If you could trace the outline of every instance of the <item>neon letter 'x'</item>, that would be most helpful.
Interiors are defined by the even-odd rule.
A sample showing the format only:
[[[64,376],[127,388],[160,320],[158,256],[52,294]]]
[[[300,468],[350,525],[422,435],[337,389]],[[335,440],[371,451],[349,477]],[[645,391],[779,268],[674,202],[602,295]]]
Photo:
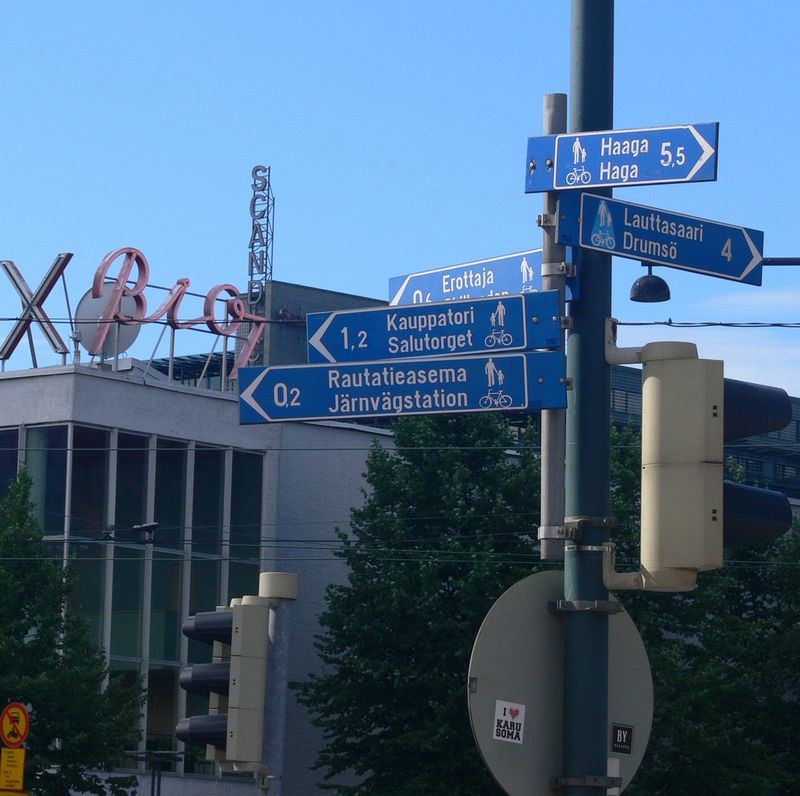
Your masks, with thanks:
[[[67,266],[73,255],[69,253],[61,253],[56,258],[34,295],[20,272],[12,261],[0,261],[0,266],[5,271],[22,300],[23,306],[21,315],[0,349],[0,360],[7,360],[11,355],[34,319],[39,323],[53,350],[57,353],[64,354],[68,353],[67,347],[43,309],[42,305]]]

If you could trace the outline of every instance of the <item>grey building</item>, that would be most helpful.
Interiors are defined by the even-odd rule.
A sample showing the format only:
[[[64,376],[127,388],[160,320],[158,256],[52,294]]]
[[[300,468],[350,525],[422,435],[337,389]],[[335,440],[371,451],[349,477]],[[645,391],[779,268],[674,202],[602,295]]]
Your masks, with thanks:
[[[33,479],[36,512],[53,555],[73,562],[80,578],[71,608],[89,620],[96,642],[107,650],[113,678],[145,677],[148,697],[142,721],[142,751],[179,749],[173,735],[178,717],[206,708],[178,687],[178,671],[190,661],[208,659],[209,649],[189,643],[179,630],[186,616],[227,603],[232,597],[257,593],[259,571],[287,570],[298,574],[300,597],[293,606],[289,680],[301,680],[318,667],[312,641],[326,586],[341,577],[341,567],[332,552],[337,527],[347,528],[351,508],[361,504],[365,457],[373,440],[392,444],[387,431],[342,423],[297,423],[251,427],[238,425],[238,398],[234,394],[181,385],[137,361],[128,361],[126,369],[115,371],[108,365],[67,365],[0,374],[4,400],[0,418],[0,477],[4,490],[19,466],[26,466]],[[313,794],[320,774],[311,770],[321,738],[291,694],[287,711],[283,794]],[[162,793],[256,792],[251,778],[219,778],[201,752],[188,752],[163,778]],[[147,543],[138,524],[157,523],[152,543]],[[125,763],[144,772],[144,763],[131,759]]]

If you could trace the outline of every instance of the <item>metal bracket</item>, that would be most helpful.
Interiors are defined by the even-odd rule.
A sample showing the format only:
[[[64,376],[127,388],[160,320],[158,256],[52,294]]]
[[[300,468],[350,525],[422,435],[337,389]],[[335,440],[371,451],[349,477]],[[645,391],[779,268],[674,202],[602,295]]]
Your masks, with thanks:
[[[583,600],[576,601],[560,600],[548,602],[548,611],[552,613],[561,612],[591,612],[611,614],[615,614],[622,611],[622,607],[620,603],[616,601],[594,600],[595,601]]]
[[[555,227],[556,223],[556,216],[552,214],[543,213],[537,216],[537,225],[542,228],[550,228]]]
[[[565,538],[579,540],[582,535],[584,526],[597,527],[613,528],[617,526],[617,518],[612,516],[604,517],[578,516],[565,518]]]
[[[550,525],[546,526],[539,526],[538,531],[538,540],[553,539],[561,540],[565,539],[565,529],[563,525]]]
[[[581,777],[558,777],[551,781],[551,788],[556,789],[562,789],[566,787],[585,787],[606,789],[622,786],[622,777],[597,776],[589,775]]]
[[[577,271],[575,266],[573,263],[563,262],[548,262],[542,263],[541,270],[542,276],[557,276],[574,277]]]

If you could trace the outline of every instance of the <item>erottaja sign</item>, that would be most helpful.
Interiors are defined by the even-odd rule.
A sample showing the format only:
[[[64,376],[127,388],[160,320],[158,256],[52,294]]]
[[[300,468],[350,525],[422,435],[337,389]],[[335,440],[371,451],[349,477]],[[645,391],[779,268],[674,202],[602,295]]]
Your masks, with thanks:
[[[188,290],[191,280],[180,277],[154,312],[148,315],[147,299],[144,293],[149,281],[149,265],[143,253],[135,248],[125,247],[111,252],[104,257],[94,276],[91,292],[92,298],[101,299],[108,294],[92,340],[82,341],[90,355],[101,356],[106,339],[113,324],[120,323],[131,325],[155,322],[166,316],[166,323],[174,329],[186,329],[203,323],[214,333],[225,336],[235,335],[244,321],[252,324],[249,333],[242,346],[230,376],[235,379],[239,367],[246,365],[266,322],[266,318],[248,312],[239,290],[233,285],[226,283],[213,286],[205,296],[202,316],[184,320],[178,318],[182,301]],[[0,349],[0,361],[8,359],[26,330],[34,321],[42,327],[55,351],[65,354],[67,349],[43,309],[43,304],[56,282],[61,276],[73,254],[61,254],[56,260],[40,286],[35,292],[30,289],[12,261],[2,261],[2,266],[17,290],[26,301],[27,308]],[[133,299],[133,310],[127,313],[121,309],[124,299]],[[224,302],[225,311],[221,319],[216,317],[215,310],[219,302]],[[109,272],[119,259],[122,263],[116,277],[109,277]],[[130,307],[131,301],[126,301],[125,306]]]

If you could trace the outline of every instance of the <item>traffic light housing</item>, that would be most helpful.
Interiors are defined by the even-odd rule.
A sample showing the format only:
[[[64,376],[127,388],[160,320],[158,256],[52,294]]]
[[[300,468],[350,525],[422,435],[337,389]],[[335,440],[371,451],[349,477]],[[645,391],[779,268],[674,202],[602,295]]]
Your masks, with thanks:
[[[658,591],[683,591],[695,588],[697,572],[721,567],[723,544],[765,541],[789,530],[792,513],[787,498],[779,492],[724,482],[724,442],[781,429],[791,420],[791,404],[785,390],[723,379],[723,361],[698,359],[694,343],[658,342],[644,346],[641,357],[643,365],[642,404],[641,569],[644,589]]]
[[[258,771],[262,764],[267,671],[269,611],[269,599],[258,596],[247,596],[232,601],[231,606],[190,616],[182,627],[183,634],[200,642],[213,644],[212,663],[190,665],[180,674],[180,686],[189,691],[209,695],[209,714],[189,717],[180,721],[176,728],[176,736],[186,744],[207,745],[206,760],[218,762],[224,768],[240,771]]]
[[[187,744],[207,745],[207,760],[217,759],[215,750],[222,750],[223,754],[220,759],[224,759],[224,752],[227,741],[227,714],[223,707],[228,694],[230,675],[230,649],[233,620],[232,608],[222,606],[213,612],[204,612],[188,617],[182,627],[182,633],[191,639],[212,645],[212,663],[195,664],[183,670],[179,678],[179,685],[188,691],[209,697],[209,713],[205,715],[195,715],[181,720],[176,727],[176,736]]]

